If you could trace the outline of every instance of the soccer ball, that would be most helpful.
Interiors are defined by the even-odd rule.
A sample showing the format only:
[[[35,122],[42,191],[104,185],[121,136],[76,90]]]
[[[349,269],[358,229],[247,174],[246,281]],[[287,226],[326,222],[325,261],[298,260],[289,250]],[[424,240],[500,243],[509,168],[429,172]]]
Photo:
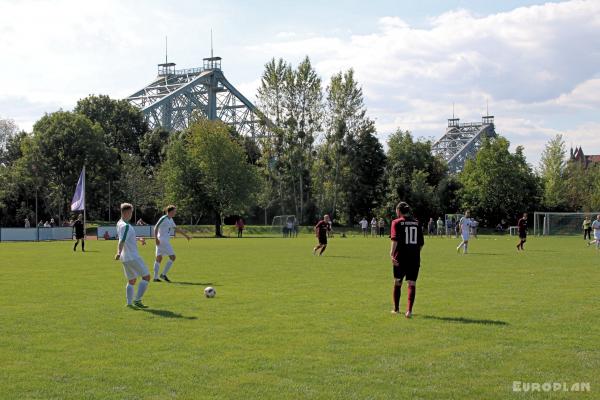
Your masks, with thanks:
[[[204,293],[207,298],[212,298],[216,296],[216,292],[214,288],[212,287],[207,287],[204,289]]]

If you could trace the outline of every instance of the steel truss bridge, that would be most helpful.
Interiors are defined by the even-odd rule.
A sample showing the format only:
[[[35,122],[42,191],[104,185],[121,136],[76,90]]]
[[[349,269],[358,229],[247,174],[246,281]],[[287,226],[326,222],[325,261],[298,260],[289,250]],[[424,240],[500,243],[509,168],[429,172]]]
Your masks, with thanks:
[[[467,123],[460,123],[458,118],[448,119],[448,126],[444,135],[432,145],[432,152],[447,161],[449,169],[451,173],[458,173],[462,171],[467,159],[474,158],[481,146],[484,139],[497,136],[494,126],[494,116],[483,116],[481,122]]]
[[[158,76],[153,82],[130,96],[126,99],[132,104],[142,110],[151,128],[161,127],[170,131],[183,130],[198,116],[202,116],[210,120],[220,120],[231,126],[242,135],[257,138],[265,136],[267,132],[267,128],[273,125],[267,120],[260,117],[255,106],[232,85],[225,77],[221,68],[221,57],[210,57],[203,60],[203,67],[190,69],[176,70],[175,63],[166,62],[158,65]]]

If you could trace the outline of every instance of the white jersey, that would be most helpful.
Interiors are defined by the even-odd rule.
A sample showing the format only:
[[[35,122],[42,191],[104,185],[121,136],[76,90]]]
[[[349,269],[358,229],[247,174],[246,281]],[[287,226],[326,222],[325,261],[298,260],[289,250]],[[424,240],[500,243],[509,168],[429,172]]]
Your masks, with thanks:
[[[363,229],[367,229],[368,225],[368,221],[364,219],[360,221],[361,227]]]
[[[461,227],[461,231],[463,235],[468,235],[470,231],[470,227],[473,226],[473,223],[471,219],[467,217],[462,217],[459,223]]]
[[[119,239],[119,243],[124,243],[122,252],[121,253],[120,260],[123,262],[131,261],[139,258],[137,247],[136,238],[136,233],[132,225],[120,219],[117,224],[117,235]]]
[[[155,226],[155,230],[157,230],[157,238],[161,241],[169,241],[171,237],[171,233],[176,227],[176,225],[172,218],[168,217],[168,215],[163,215],[158,221]]]
[[[600,221],[596,220],[595,219],[592,223],[591,227],[594,229],[594,237],[596,240],[600,240]]]

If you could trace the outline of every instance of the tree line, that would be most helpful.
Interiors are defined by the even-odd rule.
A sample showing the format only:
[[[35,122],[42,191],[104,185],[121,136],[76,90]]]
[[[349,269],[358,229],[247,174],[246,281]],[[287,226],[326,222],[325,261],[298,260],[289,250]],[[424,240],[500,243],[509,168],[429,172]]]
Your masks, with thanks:
[[[32,132],[20,131],[10,119],[0,120],[0,223],[5,226],[20,226],[25,218],[35,220],[35,202],[37,198],[38,219],[70,218],[69,204],[81,169],[85,164],[87,172],[87,211],[89,219],[115,222],[120,202],[129,201],[136,206],[137,217],[153,222],[166,202],[178,204],[180,218],[191,223],[214,223],[217,236],[224,217],[242,215],[248,222],[269,224],[274,215],[294,214],[302,224],[311,224],[326,212],[340,225],[353,225],[364,217],[392,217],[395,204],[400,200],[407,201],[422,221],[469,208],[484,225],[495,225],[502,219],[512,220],[523,212],[536,210],[573,211],[600,209],[600,167],[568,161],[563,138],[559,135],[547,142],[538,169],[528,164],[520,145],[511,153],[509,140],[501,136],[485,141],[476,157],[467,161],[461,174],[450,174],[444,160],[433,155],[430,140],[414,138],[410,131],[399,129],[389,135],[384,146],[365,105],[363,92],[352,69],[335,74],[324,83],[307,56],[296,67],[282,59],[273,59],[266,63],[257,94],[257,104],[262,118],[271,120],[274,126],[268,136],[254,140],[242,136],[220,121],[209,121],[200,117],[183,131],[175,132],[149,128],[141,112],[127,102],[100,95],[81,99],[72,111],[59,111],[44,115],[34,124]]]

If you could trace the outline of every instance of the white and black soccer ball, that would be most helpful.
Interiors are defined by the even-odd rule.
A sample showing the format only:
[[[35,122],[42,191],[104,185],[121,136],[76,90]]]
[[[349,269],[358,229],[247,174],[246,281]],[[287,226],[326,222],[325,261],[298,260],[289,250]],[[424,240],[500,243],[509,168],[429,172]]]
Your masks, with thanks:
[[[204,289],[204,293],[207,298],[212,298],[216,296],[216,290],[212,287],[207,287]]]

